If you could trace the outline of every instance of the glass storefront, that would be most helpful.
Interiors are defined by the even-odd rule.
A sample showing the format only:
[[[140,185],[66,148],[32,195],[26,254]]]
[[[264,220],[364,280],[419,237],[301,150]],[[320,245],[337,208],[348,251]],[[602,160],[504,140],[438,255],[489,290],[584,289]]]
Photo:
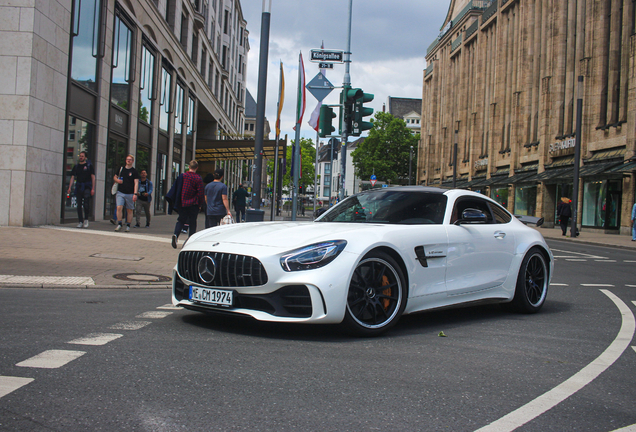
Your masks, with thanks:
[[[135,167],[138,172],[142,172],[140,171],[145,169],[150,177],[151,149],[144,145],[138,143],[137,145],[135,163]]]
[[[105,179],[106,187],[104,213],[104,217],[108,219],[112,218],[116,207],[115,204],[115,198],[110,191],[113,183],[113,179],[121,167],[125,166],[125,159],[127,155],[127,140],[112,133],[108,141],[107,152],[106,175]]]
[[[74,11],[72,35],[73,36],[71,60],[71,78],[81,85],[93,91],[97,91],[97,62],[100,36],[99,31],[101,0],[75,0],[74,5]]]
[[[535,185],[533,186],[520,186],[515,188],[514,215],[524,215],[535,216],[536,204],[537,190],[537,186]]]
[[[68,116],[68,134],[66,142],[65,167],[64,185],[63,192],[65,196],[62,216],[64,220],[77,219],[77,203],[74,188],[69,195],[67,193],[70,182],[72,168],[78,163],[79,152],[87,151],[87,160],[92,164],[95,170],[95,161],[94,152],[96,139],[95,132],[95,126],[80,119],[73,116]]]
[[[164,65],[162,68],[161,82],[162,86],[161,91],[159,117],[159,129],[165,132],[168,132],[169,124],[169,115],[171,111],[171,107],[172,101],[171,94],[172,76]]]
[[[610,229],[619,229],[620,217],[622,185],[621,180],[598,180],[584,182],[583,191],[582,226],[588,227]]]
[[[557,207],[560,202],[562,197],[570,198],[568,199],[572,200],[573,196],[573,186],[570,182],[570,184],[557,184],[556,189],[556,194],[554,206],[554,221],[555,225],[559,225],[559,219],[557,216]]]
[[[505,208],[508,208],[508,189],[509,188],[505,187],[503,188],[499,188],[491,190],[491,198],[496,201],[500,204]]]
[[[160,151],[157,155],[157,162],[155,182],[154,187],[154,191],[155,213],[164,213],[166,212],[164,196],[165,196],[167,192],[168,160],[168,156]]]

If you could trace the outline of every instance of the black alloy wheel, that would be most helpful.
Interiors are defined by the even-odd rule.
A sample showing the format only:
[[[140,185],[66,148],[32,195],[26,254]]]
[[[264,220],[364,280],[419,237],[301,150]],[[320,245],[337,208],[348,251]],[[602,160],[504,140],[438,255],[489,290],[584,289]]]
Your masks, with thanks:
[[[524,313],[535,313],[539,311],[543,305],[547,295],[549,280],[549,273],[546,259],[542,252],[537,248],[532,248],[525,256],[520,268],[516,288],[515,295],[512,304],[517,311]]]
[[[345,318],[343,322],[352,333],[362,336],[376,336],[396,324],[405,307],[407,298],[405,280],[399,265],[386,253],[378,251],[370,253],[362,259],[357,266],[351,279],[347,296],[347,305]]]

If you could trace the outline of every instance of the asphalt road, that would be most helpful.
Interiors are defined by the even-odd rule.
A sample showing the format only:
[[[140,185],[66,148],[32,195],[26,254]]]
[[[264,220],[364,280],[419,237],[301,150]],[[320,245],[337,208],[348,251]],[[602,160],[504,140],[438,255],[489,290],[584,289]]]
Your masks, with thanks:
[[[436,431],[512,430],[527,431],[610,431],[636,424],[636,350],[629,324],[636,308],[636,252],[549,240],[557,260],[554,278],[544,309],[537,315],[517,315],[492,305],[408,315],[388,334],[375,339],[353,339],[342,334],[338,327],[269,324],[171,309],[169,290],[92,290],[0,289],[0,431],[168,431],[195,430],[322,431],[401,430]],[[43,353],[75,358],[55,368],[54,357],[42,360]]]

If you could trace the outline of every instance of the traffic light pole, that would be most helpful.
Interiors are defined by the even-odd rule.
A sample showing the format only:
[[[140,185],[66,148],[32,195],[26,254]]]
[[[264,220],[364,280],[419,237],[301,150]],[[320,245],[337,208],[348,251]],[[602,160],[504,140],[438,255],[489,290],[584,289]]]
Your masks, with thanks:
[[[349,14],[347,40],[347,47],[344,56],[345,72],[343,80],[343,89],[345,95],[347,91],[351,86],[350,70],[351,38],[352,8],[353,0],[349,0]],[[344,199],[345,185],[346,161],[346,152],[348,136],[351,131],[348,130],[347,123],[341,119],[342,125],[342,134],[341,157],[341,172],[339,196],[339,200]],[[347,110],[343,109],[343,113]]]

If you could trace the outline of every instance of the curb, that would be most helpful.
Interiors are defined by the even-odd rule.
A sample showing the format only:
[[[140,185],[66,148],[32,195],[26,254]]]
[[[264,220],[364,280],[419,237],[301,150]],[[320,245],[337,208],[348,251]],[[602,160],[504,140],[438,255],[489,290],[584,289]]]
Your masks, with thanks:
[[[15,289],[25,288],[36,289],[66,289],[83,290],[120,289],[124,290],[127,289],[171,289],[173,285],[159,284],[146,284],[116,285],[72,285],[50,284],[33,284],[25,283],[21,284],[17,283],[0,283],[0,288]]]

